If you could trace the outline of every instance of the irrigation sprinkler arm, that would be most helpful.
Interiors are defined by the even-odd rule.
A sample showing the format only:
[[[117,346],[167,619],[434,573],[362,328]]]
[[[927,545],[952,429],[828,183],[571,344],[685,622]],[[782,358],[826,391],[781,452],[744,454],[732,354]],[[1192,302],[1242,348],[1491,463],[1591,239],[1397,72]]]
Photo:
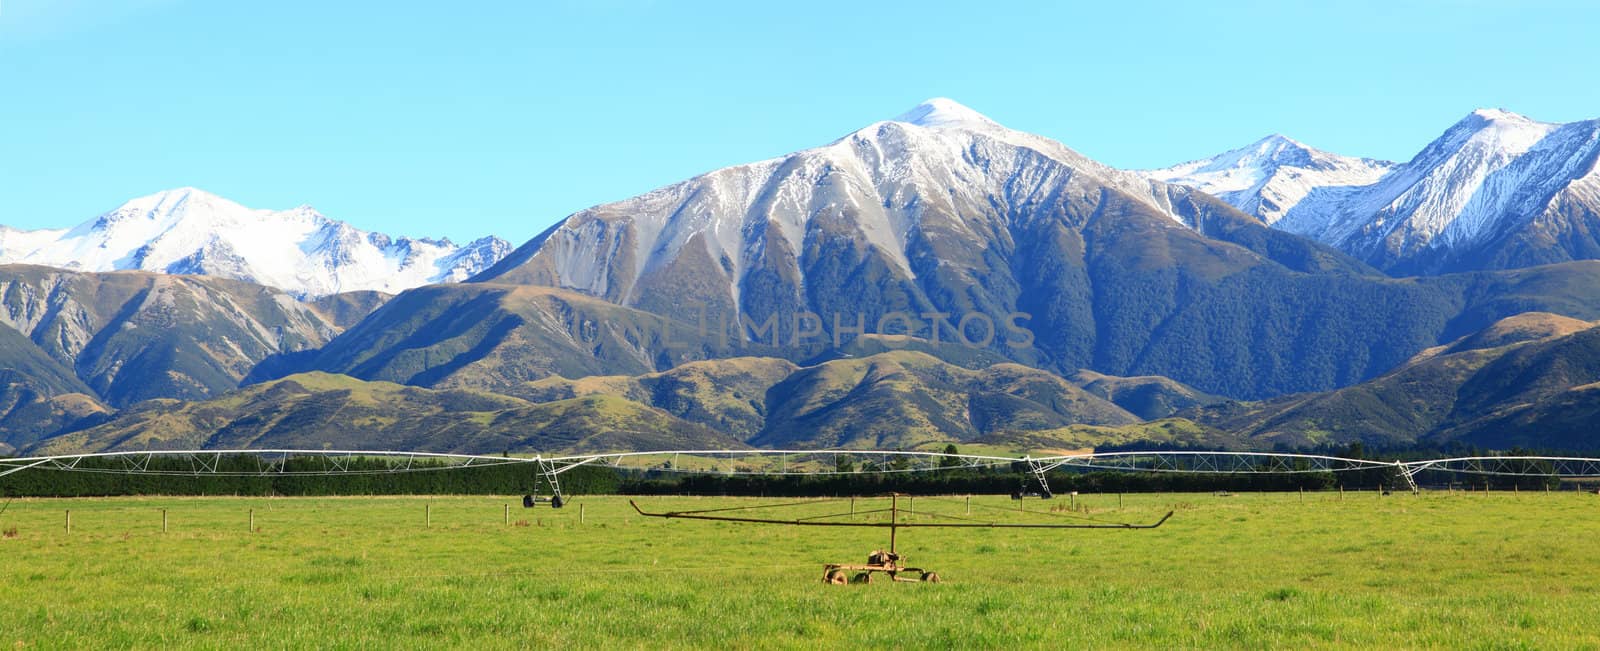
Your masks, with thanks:
[[[52,458],[41,458],[33,462],[14,466],[7,464],[4,466],[0,466],[6,468],[0,471],[0,477],[45,464],[51,462]]]
[[[924,528],[928,527],[951,528],[1024,528],[1047,529],[1154,529],[1165,523],[1174,513],[1170,512],[1152,524],[1110,523],[1080,524],[1014,523],[952,522],[867,522],[756,518],[715,515],[693,512],[669,512],[655,513],[644,511],[634,500],[628,502],[640,516],[668,518],[800,526],[822,526],[876,528]]]
[[[542,457],[535,459],[540,463],[546,462],[550,463],[553,470],[548,474],[559,474],[580,466],[601,460],[606,457],[598,456],[595,456],[562,465],[556,465],[558,460],[546,459]]]

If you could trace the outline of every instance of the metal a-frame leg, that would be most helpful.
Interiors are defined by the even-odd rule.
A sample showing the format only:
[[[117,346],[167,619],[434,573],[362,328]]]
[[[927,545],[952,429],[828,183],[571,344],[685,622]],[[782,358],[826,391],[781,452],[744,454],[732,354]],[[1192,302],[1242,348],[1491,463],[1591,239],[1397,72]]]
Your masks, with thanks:
[[[1409,488],[1413,494],[1420,494],[1420,489],[1414,478],[1415,474],[1427,468],[1429,464],[1425,464],[1414,466],[1404,464],[1396,460],[1395,467],[1397,472],[1406,482]]]
[[[552,491],[551,504],[552,508],[561,508],[564,504],[565,500],[561,492],[558,476],[557,466],[552,462],[546,460],[541,457],[537,460],[540,470]]]
[[[1028,457],[1026,460],[1032,473],[1040,486],[1040,496],[1045,499],[1049,499],[1054,496],[1047,482],[1045,464]]]
[[[546,460],[540,456],[534,459],[538,468],[538,474],[534,480],[533,493],[523,497],[523,508],[533,508],[540,502],[548,501],[552,508],[562,508],[565,504],[566,500],[561,490],[558,476],[561,471],[572,466],[559,466],[554,462]],[[547,500],[538,496],[539,490],[539,482],[541,477],[551,487],[551,497]]]

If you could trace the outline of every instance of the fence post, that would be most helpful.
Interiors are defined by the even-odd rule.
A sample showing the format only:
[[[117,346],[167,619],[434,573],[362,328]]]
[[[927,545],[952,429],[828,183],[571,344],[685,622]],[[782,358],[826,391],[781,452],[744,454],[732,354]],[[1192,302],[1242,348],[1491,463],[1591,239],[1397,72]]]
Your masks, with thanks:
[[[585,506],[583,503],[579,503],[579,508],[580,524],[584,523],[586,519]]]
[[[168,530],[168,516],[167,509],[161,509],[162,519],[162,532],[167,534]]]
[[[71,520],[71,513],[70,509],[65,511],[65,531],[67,534],[71,534],[72,525]]]
[[[251,533],[255,533],[254,518],[254,509],[249,509],[248,529]]]
[[[509,524],[509,504],[504,504],[503,517],[503,525],[508,526]]]
[[[966,499],[966,514],[969,515],[971,514],[971,496],[967,494]]]
[[[431,528],[431,502],[425,504],[425,526]]]

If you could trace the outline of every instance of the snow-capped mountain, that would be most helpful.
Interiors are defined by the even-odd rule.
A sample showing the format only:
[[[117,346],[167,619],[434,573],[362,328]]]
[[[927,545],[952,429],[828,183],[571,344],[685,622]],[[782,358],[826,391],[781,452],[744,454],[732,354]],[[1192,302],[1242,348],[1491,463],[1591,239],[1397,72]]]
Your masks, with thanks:
[[[461,281],[491,266],[510,251],[509,243],[490,236],[459,246],[447,240],[400,238],[361,230],[325,216],[307,206],[281,211],[255,210],[194,188],[180,188],[138,198],[72,229],[23,231],[0,226],[0,263],[29,263],[82,271],[139,270],[224,277],[276,287],[305,298],[357,290],[372,290],[393,293],[424,284]]]
[[[1251,279],[1283,278],[1287,286],[1325,270],[1360,276],[1362,265],[1321,245],[1271,228],[1208,194],[1103,166],[1047,138],[1009,129],[953,101],[936,98],[890,120],[875,122],[829,144],[764,161],[724,168],[624,200],[579,211],[527,243],[475,280],[559,287],[655,314],[770,341],[796,341],[799,314],[821,315],[819,340],[848,339],[850,331],[879,332],[880,318],[936,313],[955,315],[945,324],[880,322],[888,335],[909,332],[947,342],[965,315],[967,327],[1027,312],[1032,335],[999,327],[985,344],[1020,361],[1057,364],[1066,370],[1092,366],[1112,374],[1163,374],[1165,367],[1137,367],[1152,358],[1134,331],[1163,320],[1161,314],[1207,295],[1197,288],[1252,269]],[[1037,346],[1011,345],[1036,335]]]
[[[1301,175],[1305,185],[1289,185],[1274,180],[1276,168],[1249,157],[1255,146],[1203,161],[1145,173],[1150,177],[1186,184],[1211,192],[1282,230],[1308,236],[1342,250],[1391,273],[1404,274],[1521,267],[1578,259],[1600,259],[1600,176],[1595,169],[1600,153],[1600,120],[1560,124],[1542,123],[1505,110],[1479,109],[1460,120],[1408,162],[1392,166],[1376,163],[1321,177]],[[1256,201],[1262,197],[1296,195],[1301,198],[1294,202]],[[1327,155],[1328,160],[1361,161]],[[1266,178],[1259,190],[1250,182]]]
[[[1363,158],[1346,157],[1318,150],[1281,135],[1274,134],[1243,148],[1232,150],[1210,158],[1193,161],[1162,169],[1141,171],[1147,178],[1194,187],[1217,197],[1246,212],[1257,216],[1267,223],[1276,225],[1292,213],[1317,213],[1321,208],[1317,207],[1331,195],[1329,188],[1370,186],[1395,166],[1392,162]],[[1298,232],[1293,226],[1297,220],[1291,220],[1279,227]]]
[[[1146,210],[1169,217],[1170,228],[1194,227],[1208,209],[1194,204],[1192,191],[1105,166],[1047,138],[1007,128],[952,100],[936,97],[893,119],[872,124],[829,144],[777,158],[724,168],[623,201],[601,205],[576,213],[514,253],[483,278],[505,278],[575,289],[624,304],[650,303],[657,283],[689,282],[670,273],[692,264],[721,276],[713,289],[697,278],[694,285],[713,294],[701,298],[739,310],[747,307],[743,292],[766,290],[773,275],[791,279],[804,275],[798,267],[826,243],[818,236],[854,240],[853,258],[880,258],[894,277],[910,279],[948,267],[976,264],[974,247],[990,242],[1016,221],[1033,218],[1039,205],[1067,202],[1076,210],[1102,202],[1108,191],[1137,202]]]
[[[1551,125],[1501,110],[1478,110],[1458,122],[1416,156],[1328,215],[1326,230],[1317,235],[1322,240],[1388,269],[1428,272],[1468,268],[1501,268],[1600,257],[1597,211],[1600,207],[1600,175],[1596,175],[1596,159],[1600,152],[1600,120]]]
[[[574,213],[468,283],[430,286],[388,302],[311,357],[294,359],[278,372],[321,371],[410,384],[510,390],[554,373],[567,377],[670,368],[694,360],[762,355],[806,363],[906,345],[961,364],[1005,359],[1065,373],[1086,369],[1113,376],[1166,376],[1209,393],[1245,399],[1343,386],[1373,377],[1485,320],[1536,309],[1574,312],[1587,321],[1593,308],[1570,298],[1600,284],[1600,265],[1567,265],[1526,272],[1396,282],[1332,248],[1268,226],[1207,193],[1108,169],[1051,140],[1011,130],[950,100],[933,100],[825,145],[772,159],[716,170],[648,193]],[[861,384],[901,392],[899,370],[878,368]],[[971,410],[999,417],[1014,411],[1005,403],[970,404]],[[831,402],[805,404],[807,414],[826,413]],[[901,428],[923,422],[907,415]]]

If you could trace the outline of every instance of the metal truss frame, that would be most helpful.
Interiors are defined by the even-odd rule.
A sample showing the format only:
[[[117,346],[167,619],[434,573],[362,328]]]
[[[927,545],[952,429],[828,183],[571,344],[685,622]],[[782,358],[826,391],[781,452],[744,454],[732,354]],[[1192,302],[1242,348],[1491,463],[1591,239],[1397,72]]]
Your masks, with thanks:
[[[1600,478],[1600,458],[1541,456],[1473,456],[1409,461],[1356,459],[1324,455],[1269,452],[1200,451],[1132,451],[1020,457],[919,451],[822,449],[806,450],[759,449],[610,452],[549,456],[499,456],[401,451],[246,449],[242,450],[150,450],[0,459],[0,477],[27,470],[194,477],[211,476],[317,476],[395,474],[523,464],[549,483],[554,495],[562,495],[558,475],[585,465],[649,472],[736,475],[814,476],[935,472],[944,470],[1007,467],[1032,474],[1047,494],[1046,473],[1057,470],[1216,474],[1297,474],[1390,469],[1415,492],[1417,474],[1428,471],[1504,477]],[[380,467],[364,462],[384,461]],[[156,459],[176,461],[155,464]]]

